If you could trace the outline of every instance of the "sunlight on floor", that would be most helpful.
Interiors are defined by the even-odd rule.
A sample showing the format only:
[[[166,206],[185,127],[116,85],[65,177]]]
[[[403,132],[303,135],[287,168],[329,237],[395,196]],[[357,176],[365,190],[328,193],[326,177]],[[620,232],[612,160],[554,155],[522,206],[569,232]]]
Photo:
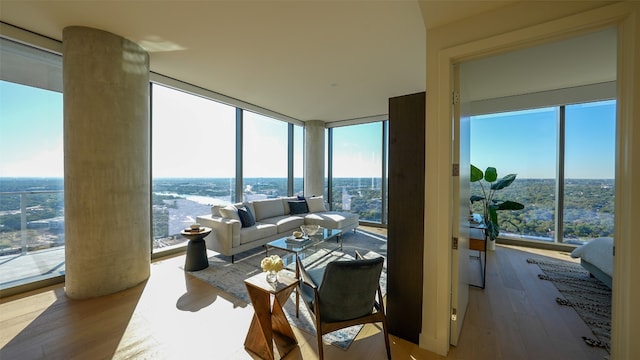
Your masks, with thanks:
[[[60,296],[65,296],[61,289],[51,289],[35,295],[20,302],[14,301],[0,303],[0,314],[6,314],[10,313],[19,314],[25,321],[14,325],[8,324],[2,326],[2,331],[0,331],[0,348],[3,347],[19,334],[52,306],[54,305]],[[37,307],[31,307],[33,303],[38,304]]]

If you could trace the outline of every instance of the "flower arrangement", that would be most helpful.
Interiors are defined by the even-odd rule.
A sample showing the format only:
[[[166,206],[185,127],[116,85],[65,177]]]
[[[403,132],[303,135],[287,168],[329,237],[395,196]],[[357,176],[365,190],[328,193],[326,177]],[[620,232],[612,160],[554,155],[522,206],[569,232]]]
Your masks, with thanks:
[[[283,269],[284,265],[282,259],[277,255],[272,255],[262,259],[261,264],[262,269],[266,272],[277,272]]]

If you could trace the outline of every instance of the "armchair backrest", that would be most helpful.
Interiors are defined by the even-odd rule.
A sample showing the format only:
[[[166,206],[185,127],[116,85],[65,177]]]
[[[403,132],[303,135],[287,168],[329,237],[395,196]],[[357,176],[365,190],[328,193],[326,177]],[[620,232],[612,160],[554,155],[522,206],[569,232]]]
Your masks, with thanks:
[[[335,261],[327,264],[321,283],[318,288],[318,304],[322,322],[330,322],[354,319],[371,313],[376,299],[376,294],[379,284],[384,258],[379,258],[344,261]]]

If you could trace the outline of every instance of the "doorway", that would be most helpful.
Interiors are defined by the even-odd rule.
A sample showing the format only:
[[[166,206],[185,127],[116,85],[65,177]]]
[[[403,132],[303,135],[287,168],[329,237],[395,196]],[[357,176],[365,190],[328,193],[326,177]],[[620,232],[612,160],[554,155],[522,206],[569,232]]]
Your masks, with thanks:
[[[523,224],[516,221],[524,218],[532,228],[543,220],[530,217],[526,210],[512,216],[505,217],[505,225],[501,225],[501,235],[516,241],[519,237],[531,240],[578,245],[600,235],[601,229],[582,225],[583,236],[568,236],[571,221],[585,223],[591,216],[576,217],[576,205],[569,205],[572,194],[585,192],[581,189],[596,181],[610,196],[606,206],[611,215],[607,220],[607,234],[613,238],[614,190],[615,179],[616,147],[616,66],[617,28],[609,27],[570,38],[458,63],[454,67],[459,67],[459,84],[460,108],[466,110],[455,116],[454,129],[470,122],[470,144],[466,144],[464,136],[456,138],[460,152],[468,148],[470,162],[483,170],[490,166],[498,168],[498,178],[510,173],[519,173],[521,185],[510,195],[533,208],[532,214],[540,214],[539,204],[527,199],[527,194],[535,198],[542,191],[548,192],[548,182],[553,193],[552,206],[543,212],[548,230],[543,234],[529,233]],[[576,151],[575,134],[566,132],[570,129],[585,136],[599,136],[605,150],[607,156],[599,156],[597,167],[592,156],[586,156],[593,148],[593,140],[583,142],[582,151]],[[475,194],[472,187],[461,182],[459,190],[454,188],[453,192]],[[581,107],[592,111],[574,112],[569,122],[567,109]],[[578,208],[594,208],[588,202],[597,200],[587,198]],[[457,324],[451,322],[451,343],[455,344],[454,328]],[[468,204],[461,204],[459,212],[469,211]],[[609,109],[608,117],[602,118],[602,108]],[[592,169],[592,173],[574,171],[579,168]],[[457,279],[452,279],[454,299]],[[572,187],[571,192],[566,190],[569,183]],[[455,230],[455,222],[460,216],[453,216]],[[567,129],[568,123],[575,124]]]

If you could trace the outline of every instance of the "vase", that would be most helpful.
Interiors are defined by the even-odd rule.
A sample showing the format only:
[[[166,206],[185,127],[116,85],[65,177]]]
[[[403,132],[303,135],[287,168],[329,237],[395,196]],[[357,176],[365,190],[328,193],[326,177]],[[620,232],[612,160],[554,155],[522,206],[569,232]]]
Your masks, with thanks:
[[[266,278],[267,282],[272,283],[276,283],[277,281],[277,271],[271,270],[269,271],[267,271]]]

